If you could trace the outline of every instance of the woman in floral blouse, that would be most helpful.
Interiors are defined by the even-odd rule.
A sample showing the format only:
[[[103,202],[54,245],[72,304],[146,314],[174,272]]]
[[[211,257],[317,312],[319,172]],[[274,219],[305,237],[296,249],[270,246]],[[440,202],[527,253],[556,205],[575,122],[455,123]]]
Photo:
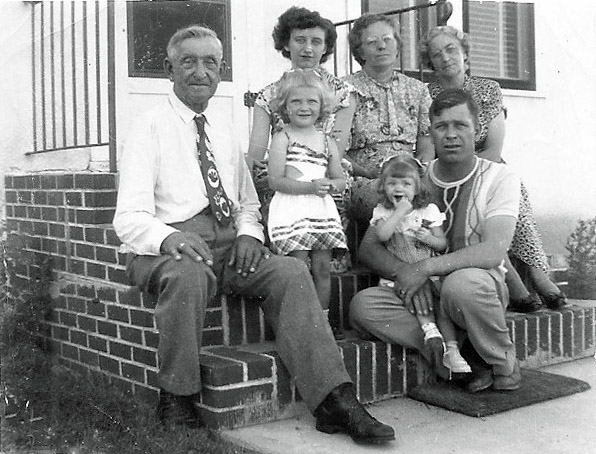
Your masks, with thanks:
[[[434,157],[434,149],[430,141],[428,111],[431,101],[428,91],[424,83],[404,75],[395,68],[400,50],[401,40],[395,25],[389,17],[376,14],[365,14],[355,21],[349,35],[350,51],[363,70],[343,78],[356,89],[356,109],[352,123],[350,148],[345,156],[352,162],[354,176],[349,215],[364,230],[379,199],[376,182],[382,164],[392,157],[399,155],[410,155],[427,162]]]

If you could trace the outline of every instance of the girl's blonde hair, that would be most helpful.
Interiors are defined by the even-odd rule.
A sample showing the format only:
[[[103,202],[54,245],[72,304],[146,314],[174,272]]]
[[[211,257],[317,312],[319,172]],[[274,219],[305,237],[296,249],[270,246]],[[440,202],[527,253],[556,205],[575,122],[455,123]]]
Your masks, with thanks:
[[[421,174],[423,170],[422,166],[414,159],[408,156],[397,156],[390,159],[384,163],[377,184],[377,191],[380,195],[382,204],[387,208],[394,208],[393,203],[387,197],[384,190],[384,186],[387,178],[393,177],[398,178],[409,177],[414,180],[416,188],[416,194],[412,201],[412,206],[416,209],[428,206],[430,199],[430,192],[424,184],[421,178]]]
[[[308,87],[316,89],[318,93],[321,105],[321,109],[317,123],[323,122],[332,112],[334,107],[333,93],[329,86],[319,73],[313,69],[294,69],[284,73],[281,79],[275,96],[271,103],[272,110],[278,113],[285,123],[289,123],[289,119],[287,113],[287,101],[290,94],[293,89],[301,87]]]

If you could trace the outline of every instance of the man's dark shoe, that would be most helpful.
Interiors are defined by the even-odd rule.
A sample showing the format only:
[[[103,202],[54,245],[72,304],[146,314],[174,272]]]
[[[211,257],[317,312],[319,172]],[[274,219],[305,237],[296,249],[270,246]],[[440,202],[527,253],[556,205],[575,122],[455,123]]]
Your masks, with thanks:
[[[492,367],[478,354],[468,338],[463,343],[460,352],[462,356],[469,364],[472,370],[472,374],[466,385],[467,392],[476,393],[486,389],[492,385],[493,381]]]
[[[491,387],[494,381],[493,377],[492,370],[484,368],[473,369],[473,370],[471,379],[466,386],[467,391],[471,393],[476,393],[482,391]]]
[[[333,390],[317,408],[314,413],[316,420],[316,430],[330,434],[341,432],[346,433],[356,442],[374,444],[394,440],[395,436],[393,428],[380,422],[371,416],[357,399],[353,385],[349,383],[344,383]]]
[[[505,376],[503,375],[494,375],[494,382],[492,385],[493,389],[500,391],[510,391],[515,390],[520,388],[521,384],[521,375],[520,370],[519,363],[516,359],[514,366],[513,371],[510,375]]]
[[[195,395],[189,396],[185,396],[175,395],[164,390],[160,389],[159,401],[157,406],[156,415],[159,421],[166,426],[182,425],[193,428],[199,427],[199,420],[197,410],[194,404]]]

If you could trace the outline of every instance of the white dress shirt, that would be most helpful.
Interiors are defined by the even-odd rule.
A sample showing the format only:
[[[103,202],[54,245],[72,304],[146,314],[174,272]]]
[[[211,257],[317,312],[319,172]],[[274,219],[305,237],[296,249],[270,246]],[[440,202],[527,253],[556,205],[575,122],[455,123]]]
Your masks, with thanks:
[[[196,126],[193,120],[196,113],[183,104],[172,91],[168,98],[151,110],[140,116],[134,123],[123,146],[119,162],[119,189],[114,225],[115,231],[123,243],[122,251],[145,255],[160,255],[160,246],[166,237],[177,230],[167,224],[188,220],[209,206],[209,202],[198,161],[196,140],[197,134]],[[205,130],[210,140],[220,178],[224,189],[232,204],[232,215],[239,235],[249,235],[263,242],[264,238],[258,199],[243,153],[231,130],[225,127],[229,121],[216,119],[207,109],[204,113],[207,120]]]

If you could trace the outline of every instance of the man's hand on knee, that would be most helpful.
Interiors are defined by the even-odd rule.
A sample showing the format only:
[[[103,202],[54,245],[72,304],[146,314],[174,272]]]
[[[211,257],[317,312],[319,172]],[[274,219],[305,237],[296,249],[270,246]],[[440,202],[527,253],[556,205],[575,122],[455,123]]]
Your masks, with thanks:
[[[433,285],[431,281],[427,281],[419,290],[414,293],[410,301],[410,305],[406,304],[406,306],[410,311],[411,313],[416,314],[427,315],[433,312],[434,303],[434,294],[432,290]]]
[[[181,232],[174,232],[167,237],[162,243],[160,249],[162,254],[171,256],[176,260],[181,260],[184,254],[196,262],[204,262],[209,266],[213,266],[213,257],[209,247],[205,241],[197,234]]]
[[[256,271],[262,259],[268,259],[271,253],[262,243],[255,238],[247,235],[240,235],[236,240],[232,249],[228,265],[236,268],[238,274],[240,274],[244,277],[251,273]]]
[[[428,315],[432,309],[432,297],[429,285],[429,277],[423,265],[423,261],[413,264],[401,264],[395,274],[394,286],[394,290],[397,296],[403,301],[406,308],[412,313],[417,313],[423,315]]]

